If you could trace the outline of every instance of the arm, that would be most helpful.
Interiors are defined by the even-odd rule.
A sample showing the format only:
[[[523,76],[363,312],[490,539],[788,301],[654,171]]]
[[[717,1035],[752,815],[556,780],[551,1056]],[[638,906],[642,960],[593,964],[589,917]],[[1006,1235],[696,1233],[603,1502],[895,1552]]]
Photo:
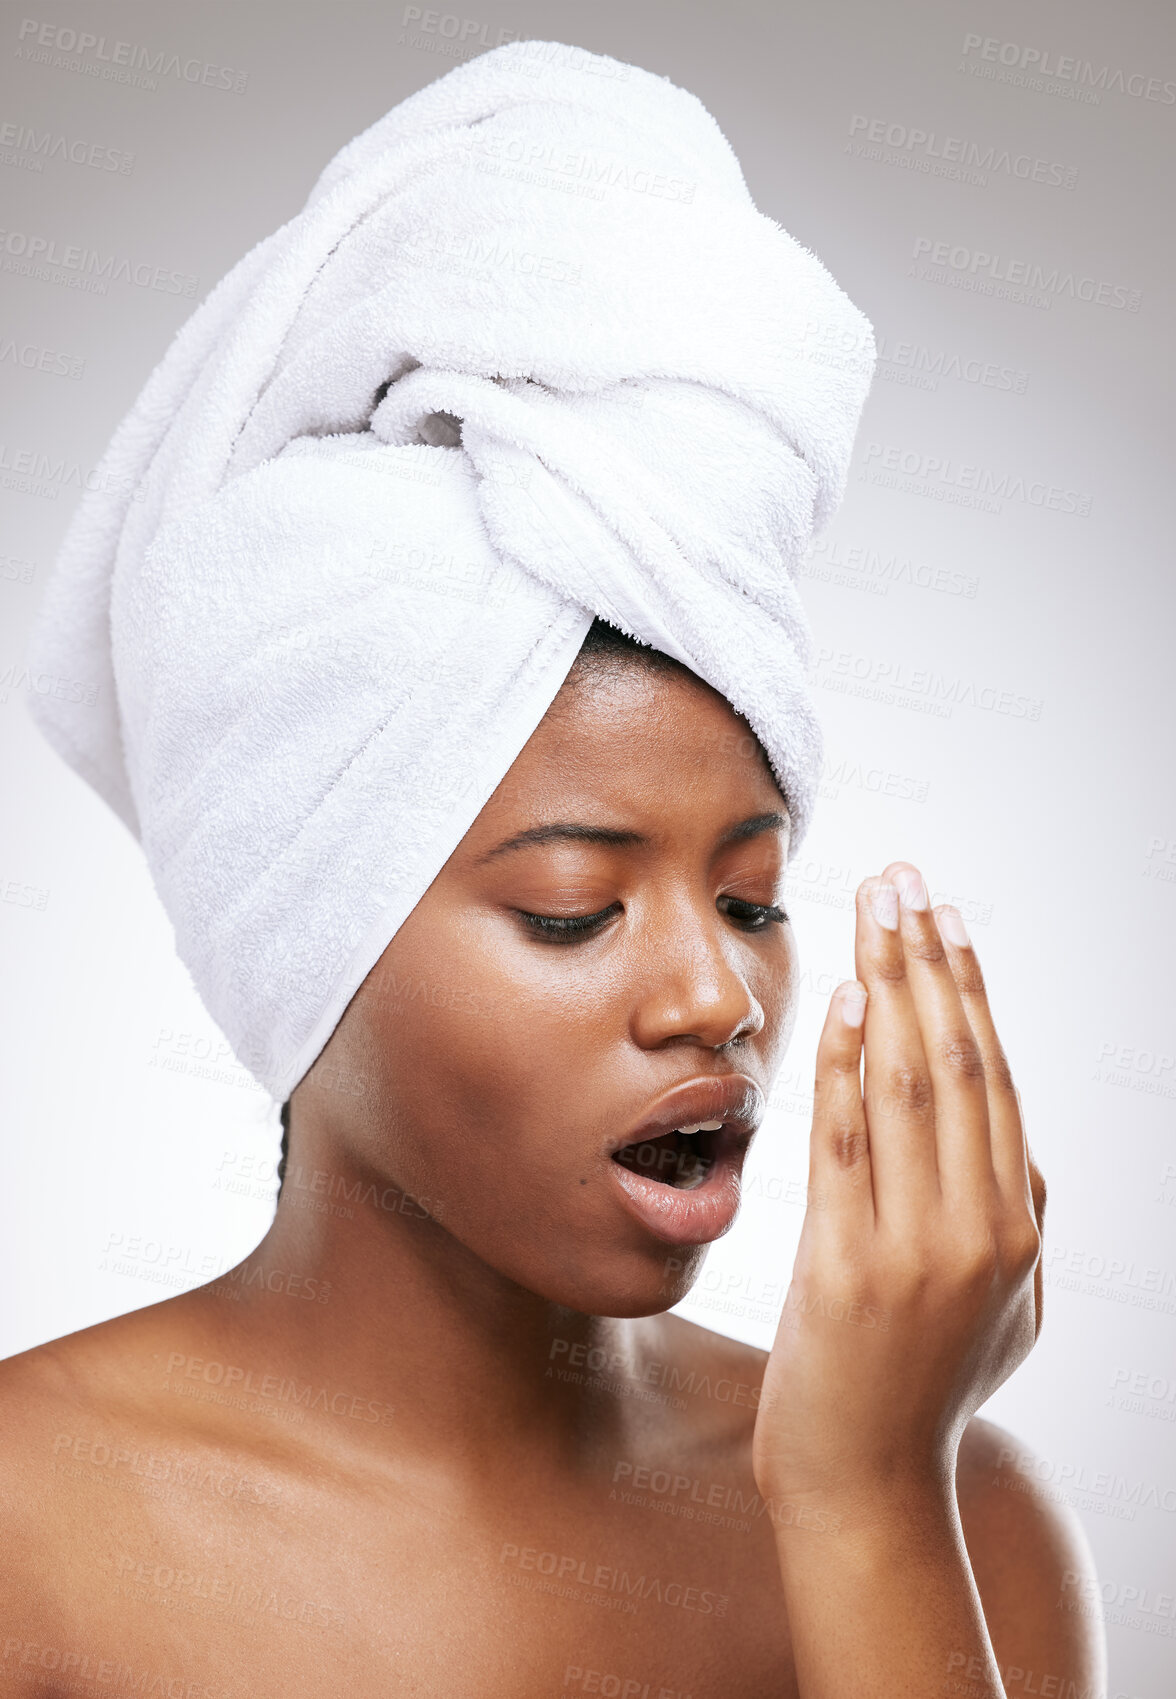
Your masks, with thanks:
[[[783,1314],[765,1378],[753,1449],[757,1482],[772,1515],[802,1699],[949,1699],[1009,1699],[970,1557],[957,1493],[956,1464],[971,1415],[1029,1352],[1040,1328],[1040,1224],[1045,1189],[1028,1155],[1017,1095],[988,1010],[982,977],[970,944],[951,942],[926,904],[876,911],[870,895],[887,881],[870,880],[858,892],[856,959],[859,981],[835,992],[818,1053],[809,1183],[820,1207],[809,1209]],[[1055,1544],[1028,1612],[1036,1629],[1021,1643],[1053,1653],[1049,1635],[1064,1581],[1065,1549]],[[1100,1673],[1083,1650],[1072,1678],[1088,1688]],[[855,1015],[852,992],[865,988],[865,1007]]]
[[[849,1520],[826,1539],[813,1534],[802,1552],[800,1528],[791,1546],[777,1539],[802,1699],[828,1694],[937,1696],[943,1699],[1105,1699],[1106,1663],[1101,1625],[1090,1605],[1095,1570],[1077,1517],[1044,1499],[1035,1481],[1010,1477],[1005,1464],[997,1478],[990,1461],[984,1483],[967,1495],[961,1466],[957,1495],[944,1495],[919,1504],[905,1496],[888,1508],[881,1496],[870,1506],[872,1521],[841,1545]]]

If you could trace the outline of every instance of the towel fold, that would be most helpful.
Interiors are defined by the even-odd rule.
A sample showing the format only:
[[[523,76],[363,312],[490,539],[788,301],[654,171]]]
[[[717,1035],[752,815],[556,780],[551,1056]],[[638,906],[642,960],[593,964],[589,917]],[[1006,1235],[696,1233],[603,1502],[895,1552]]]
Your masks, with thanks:
[[[454,70],[396,106],[330,161],[300,213],[245,255],[184,325],[116,433],[67,533],[34,628],[30,665],[93,686],[82,703],[37,696],[32,709],[44,734],[138,837],[197,989],[244,1064],[282,1100],[320,1053],[352,995],[463,836],[549,707],[596,615],[682,661],[743,713],[763,743],[793,815],[793,855],[810,824],[822,744],[806,684],[813,643],[794,580],[799,562],[840,498],[875,356],[870,326],[814,256],[754,207],[731,147],[701,102],[666,79],[605,57],[531,40],[508,44]]]

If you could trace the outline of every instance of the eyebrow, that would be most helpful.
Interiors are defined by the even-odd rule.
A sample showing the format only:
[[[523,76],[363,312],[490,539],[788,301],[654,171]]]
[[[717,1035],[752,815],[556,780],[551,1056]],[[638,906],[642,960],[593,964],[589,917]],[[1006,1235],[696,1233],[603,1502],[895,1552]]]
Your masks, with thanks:
[[[555,822],[527,829],[504,841],[477,858],[474,865],[481,865],[504,853],[536,844],[570,840],[619,847],[646,846],[652,840],[639,832],[568,822]],[[788,816],[779,812],[769,812],[748,817],[722,833],[717,847],[749,839],[769,830],[791,828]]]

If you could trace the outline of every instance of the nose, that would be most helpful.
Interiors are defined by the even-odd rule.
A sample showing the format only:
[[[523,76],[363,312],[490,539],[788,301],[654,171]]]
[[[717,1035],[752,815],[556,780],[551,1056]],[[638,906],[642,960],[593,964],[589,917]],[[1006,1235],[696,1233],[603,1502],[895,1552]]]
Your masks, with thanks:
[[[764,1009],[752,990],[738,938],[724,934],[725,921],[718,912],[704,916],[688,901],[668,904],[659,916],[650,916],[642,947],[647,953],[641,969],[641,984],[646,988],[634,1003],[631,1027],[633,1040],[644,1049],[657,1049],[676,1042],[716,1050],[760,1033],[765,1023]]]

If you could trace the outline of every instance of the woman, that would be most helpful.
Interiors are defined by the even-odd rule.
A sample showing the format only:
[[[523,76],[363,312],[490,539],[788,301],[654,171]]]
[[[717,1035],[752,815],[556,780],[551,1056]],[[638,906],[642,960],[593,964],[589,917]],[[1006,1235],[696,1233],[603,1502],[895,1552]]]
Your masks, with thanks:
[[[659,602],[652,573],[641,580],[646,630],[666,629],[666,647],[622,635],[620,617],[560,626],[543,594],[510,580],[502,645],[535,609],[577,649],[520,747],[410,903],[352,985],[343,966],[292,1015],[257,1075],[289,1091],[287,1169],[274,1223],[251,1257],[213,1284],[21,1355],[1,1368],[5,1494],[5,1693],[618,1695],[629,1698],[1094,1693],[1103,1678],[1099,1643],[1076,1605],[1090,1577],[1082,1535],[1007,1459],[1017,1447],[974,1413],[1033,1346],[1040,1321],[1040,1185],[972,949],[951,907],[931,912],[919,870],[897,860],[858,891],[855,978],[834,992],[817,1057],[809,1214],[771,1356],[668,1315],[737,1213],[740,1172],[794,1024],[797,963],[781,883],[813,798],[803,699],[782,662],[793,603],[726,562],[714,635],[686,620],[693,580]],[[133,818],[209,1002],[242,1039],[279,1022],[268,977],[217,941],[269,915],[286,963],[321,959],[317,915],[290,898],[287,817],[274,821],[272,720],[293,665],[268,619],[236,636],[281,575],[315,593],[296,556],[315,520],[289,483],[263,516],[283,550],[248,548],[224,565],[259,487],[241,475],[169,532],[122,513],[112,617],[123,766],[103,769],[105,793]],[[419,838],[357,781],[363,812],[337,800],[376,742],[410,809],[445,786],[435,769],[406,779],[381,699],[353,757],[324,736],[319,789],[293,837],[310,902],[342,903],[351,967],[363,946],[341,851],[371,818],[360,885],[390,890],[400,866],[380,849]],[[123,641],[134,617],[151,643],[181,632],[199,654],[199,702],[166,737],[175,700]],[[488,449],[492,399],[468,382],[465,415],[444,414],[481,470],[485,523],[503,523],[503,470]],[[404,366],[362,412],[363,454],[401,468],[368,439],[416,374]],[[347,611],[362,514],[352,509],[324,603]],[[809,523],[845,472],[848,438],[832,458],[809,446],[816,482],[800,502]],[[784,683],[752,716],[737,706],[762,645]],[[160,424],[143,505],[191,456]],[[217,668],[232,644],[271,671],[226,711],[236,677]],[[307,484],[337,450],[310,434],[291,466]],[[184,587],[210,563],[221,574],[184,630]],[[220,905],[201,881],[248,863],[251,881]],[[837,399],[820,387],[797,441],[836,415]],[[421,399],[420,442],[432,442],[443,372]],[[591,597],[613,607],[608,557],[602,536]],[[497,663],[489,645],[465,672],[474,696]],[[757,489],[733,467],[747,535]],[[227,749],[250,781],[233,787],[217,764]],[[397,578],[392,610],[403,623],[412,598]],[[447,626],[453,661],[472,630]],[[688,633],[708,676],[683,663]]]
[[[248,1693],[739,1694],[743,1695],[1101,1693],[1099,1642],[1079,1611],[1090,1563],[1078,1527],[1006,1459],[1022,1447],[973,1413],[1033,1345],[1040,1322],[1038,1231],[1043,1197],[973,951],[954,908],[929,909],[917,870],[897,862],[859,888],[853,979],[834,992],[818,1050],[809,1214],[772,1356],[663,1313],[689,1291],[710,1242],[734,1223],[741,1168],[795,1020],[796,949],[779,897],[790,821],[765,756],[721,696],[676,663],[597,626],[552,709],[363,987],[289,1105],[290,1171],[271,1229],[247,1261],[217,1282],[14,1358],[4,1366],[6,1693],[75,1693],[81,1671],[121,1692]],[[327,1303],[300,1301],[295,1283],[330,1291]]]

